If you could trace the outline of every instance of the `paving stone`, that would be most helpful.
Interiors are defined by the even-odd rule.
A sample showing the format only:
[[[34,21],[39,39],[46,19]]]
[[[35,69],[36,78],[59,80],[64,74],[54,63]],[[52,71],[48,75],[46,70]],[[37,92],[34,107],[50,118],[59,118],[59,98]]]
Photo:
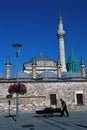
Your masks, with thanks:
[[[20,113],[19,111],[18,122],[16,122],[16,115],[14,114],[10,115],[10,116],[6,113],[4,113],[0,114],[0,130],[87,130],[87,111],[69,111],[70,115],[70,117],[61,117],[57,114],[53,115],[55,116],[49,117],[45,117],[41,115],[37,115],[35,112],[31,113],[27,112],[25,113]]]

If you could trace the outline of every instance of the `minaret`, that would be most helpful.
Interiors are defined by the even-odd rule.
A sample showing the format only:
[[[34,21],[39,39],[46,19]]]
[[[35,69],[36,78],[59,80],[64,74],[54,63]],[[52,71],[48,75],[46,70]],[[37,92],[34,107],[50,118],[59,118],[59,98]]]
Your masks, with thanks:
[[[58,28],[57,33],[58,39],[58,43],[59,55],[60,63],[62,66],[61,70],[62,72],[66,72],[66,68],[65,57],[65,52],[64,43],[64,39],[65,31],[63,30],[63,26],[62,17],[60,13],[58,21]]]
[[[10,65],[11,67],[9,56],[6,61],[6,65],[5,63],[6,67],[6,78],[9,78],[10,76]]]
[[[36,65],[36,60],[33,60],[32,65],[32,78],[34,78],[35,80],[36,76],[36,69],[37,63]]]
[[[82,58],[81,59],[80,65],[81,69],[81,73],[82,77],[86,77],[85,70],[85,65]]]

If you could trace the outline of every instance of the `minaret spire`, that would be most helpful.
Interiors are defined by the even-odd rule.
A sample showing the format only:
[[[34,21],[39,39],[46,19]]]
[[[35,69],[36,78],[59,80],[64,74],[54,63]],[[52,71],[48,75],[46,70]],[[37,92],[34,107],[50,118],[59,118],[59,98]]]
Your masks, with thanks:
[[[6,61],[6,65],[5,63],[6,67],[6,78],[9,78],[10,76],[10,68],[11,70],[10,58],[8,57]]]
[[[61,12],[59,12],[58,27],[59,30],[62,29],[63,30],[63,21],[62,21],[62,15],[61,15]],[[60,26],[60,25],[62,25]],[[60,28],[61,27],[61,28]]]
[[[59,13],[58,25],[57,34],[58,38],[58,42],[59,54],[58,53],[60,61],[60,62],[62,66],[62,70],[60,71],[65,72],[66,72],[66,68],[65,57],[65,53],[64,42],[64,38],[65,32],[63,28],[63,24],[62,17],[61,13]]]

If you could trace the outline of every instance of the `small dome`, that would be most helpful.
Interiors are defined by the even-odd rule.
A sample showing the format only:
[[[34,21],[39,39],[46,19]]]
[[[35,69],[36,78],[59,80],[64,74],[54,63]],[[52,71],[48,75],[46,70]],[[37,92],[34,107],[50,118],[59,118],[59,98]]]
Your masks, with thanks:
[[[18,72],[18,78],[29,78],[29,75],[27,73],[23,72]],[[16,78],[17,76],[17,74],[15,74],[10,78]]]
[[[4,76],[0,74],[0,79],[4,79],[5,77]]]
[[[48,71],[46,71],[41,73],[36,77],[39,78],[57,78],[57,75],[55,73]]]
[[[74,78],[79,77],[77,78],[82,77],[81,75],[81,73],[75,72],[69,71],[71,72],[62,72],[62,78]]]

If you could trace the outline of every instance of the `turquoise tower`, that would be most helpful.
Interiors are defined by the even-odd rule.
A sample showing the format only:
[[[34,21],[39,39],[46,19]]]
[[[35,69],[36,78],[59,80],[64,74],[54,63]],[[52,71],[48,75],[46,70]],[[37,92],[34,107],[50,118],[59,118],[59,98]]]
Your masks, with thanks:
[[[72,50],[69,58],[66,64],[67,71],[78,72],[80,72],[80,63],[78,62],[74,53],[73,50]]]

